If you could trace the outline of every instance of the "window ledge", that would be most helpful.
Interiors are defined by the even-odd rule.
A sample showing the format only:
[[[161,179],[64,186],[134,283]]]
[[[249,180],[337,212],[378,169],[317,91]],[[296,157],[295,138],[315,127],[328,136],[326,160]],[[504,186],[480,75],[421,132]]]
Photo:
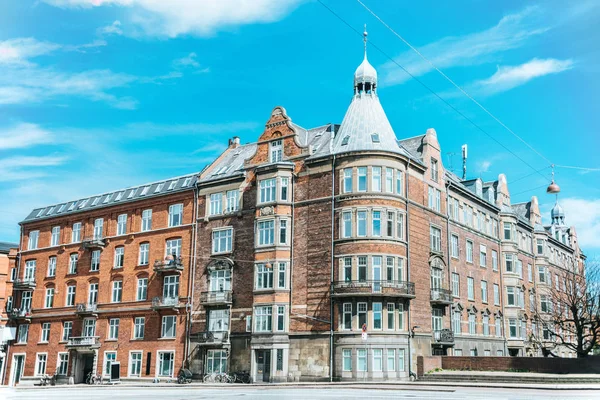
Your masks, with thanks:
[[[133,338],[129,340],[131,341],[129,342],[135,342],[142,341],[145,339],[143,338]]]
[[[105,339],[104,342],[116,342],[119,340],[117,339]]]
[[[161,337],[162,338],[158,338],[157,340],[166,341],[172,341],[176,340],[176,337],[169,337],[165,338]]]
[[[47,341],[41,341],[36,343],[39,345],[47,345],[50,343]]]

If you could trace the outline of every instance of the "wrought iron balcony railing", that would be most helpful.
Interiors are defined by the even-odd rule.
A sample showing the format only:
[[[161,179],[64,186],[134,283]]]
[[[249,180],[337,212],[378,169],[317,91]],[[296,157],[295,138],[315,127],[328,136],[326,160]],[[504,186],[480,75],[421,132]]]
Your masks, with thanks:
[[[451,290],[447,289],[437,288],[432,288],[431,291],[431,295],[430,299],[431,303],[438,304],[450,304],[453,302],[453,298]]]
[[[8,313],[8,317],[11,319],[17,319],[30,318],[32,313],[30,309],[22,309],[14,308]]]
[[[332,295],[340,297],[347,296],[389,296],[413,298],[415,297],[415,287],[414,283],[406,281],[372,280],[358,280],[352,281],[348,280],[346,281],[337,281],[332,283]]]
[[[221,345],[229,343],[229,331],[208,331],[206,332],[202,332],[197,335],[198,340],[201,344],[210,345]]]
[[[13,287],[16,289],[34,289],[36,286],[35,278],[18,278],[13,281]]]
[[[454,344],[454,333],[449,329],[442,329],[440,330],[434,330],[433,333],[433,338],[436,343],[441,344]]]
[[[76,313],[81,315],[88,314],[93,314],[97,312],[97,304],[92,304],[80,303],[76,305]]]
[[[81,336],[79,337],[70,337],[67,342],[66,347],[71,348],[80,347],[84,347],[95,348],[100,347],[100,342],[98,336]]]
[[[154,263],[154,272],[170,272],[174,271],[179,272],[183,270],[184,268],[181,256],[176,258],[171,256],[167,256],[164,260],[156,260]]]
[[[200,296],[200,301],[202,304],[209,305],[230,304],[232,301],[232,290],[227,290],[225,291],[212,291],[202,292]]]
[[[106,243],[102,236],[90,236],[92,237],[87,237],[82,240],[82,246],[86,249],[104,248],[106,245]]]
[[[179,307],[180,303],[178,297],[173,297],[157,296],[152,299],[152,308],[155,310],[160,309],[171,308],[175,308]]]

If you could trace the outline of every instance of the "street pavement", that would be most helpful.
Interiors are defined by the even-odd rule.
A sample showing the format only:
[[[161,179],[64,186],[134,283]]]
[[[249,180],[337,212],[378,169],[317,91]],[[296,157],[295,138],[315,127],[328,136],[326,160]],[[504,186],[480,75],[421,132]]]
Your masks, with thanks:
[[[221,388],[193,386],[129,387],[112,386],[94,387],[79,385],[78,386],[28,389],[0,388],[0,400],[28,400],[51,399],[71,400],[128,399],[161,400],[216,399],[265,400],[315,400],[324,399],[328,400],[375,399],[409,399],[413,400],[428,399],[463,399],[467,400],[474,399],[520,399],[527,400],[600,399],[600,390],[565,390],[490,388],[482,387],[443,387],[435,386],[403,387],[382,385],[377,387],[356,385],[350,386],[332,386],[323,385],[318,387],[266,386],[230,386]]]

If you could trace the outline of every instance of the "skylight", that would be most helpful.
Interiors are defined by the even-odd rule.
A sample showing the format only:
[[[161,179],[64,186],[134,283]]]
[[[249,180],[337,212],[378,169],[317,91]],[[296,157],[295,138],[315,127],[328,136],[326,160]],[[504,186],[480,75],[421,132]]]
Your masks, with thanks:
[[[46,214],[47,215],[51,214],[51,212],[52,214],[56,206],[51,206]]]
[[[186,177],[182,186],[185,187],[187,187],[190,183],[192,178],[191,177],[187,177],[187,179]]]
[[[154,193],[158,193],[158,192],[162,191],[163,187],[164,187],[164,183],[160,183],[156,188],[154,192]]]
[[[345,136],[342,141],[341,145],[344,146],[348,144],[350,137],[351,136]]]
[[[68,209],[68,211],[71,211],[75,208],[76,202],[77,201],[73,201],[70,205]]]
[[[44,210],[45,209],[40,209],[37,214],[36,217],[36,218],[41,216]]]
[[[168,189],[169,190],[173,190],[175,187],[178,181],[179,180],[175,180],[175,181],[170,182]]]
[[[62,204],[57,212],[58,213],[59,213],[63,212],[67,205],[67,203],[63,204]]]
[[[118,193],[115,199],[115,201],[118,201],[122,199],[125,192],[126,191],[122,191]]]
[[[90,199],[87,199],[83,200],[80,204],[78,208],[80,209],[86,206],[89,200]]]
[[[99,202],[101,198],[101,196],[99,196],[95,198],[92,203],[92,206],[96,206]]]
[[[131,199],[134,195],[137,189],[132,189],[127,197],[129,199]]]
[[[140,194],[140,196],[145,196],[148,192],[150,188],[149,184],[148,186],[145,186]]]
[[[380,139],[378,133],[372,133],[371,136],[372,142],[375,143],[380,143]]]
[[[108,196],[107,194],[104,200],[103,203],[104,204],[108,203],[110,199],[112,196],[112,194],[108,194]]]

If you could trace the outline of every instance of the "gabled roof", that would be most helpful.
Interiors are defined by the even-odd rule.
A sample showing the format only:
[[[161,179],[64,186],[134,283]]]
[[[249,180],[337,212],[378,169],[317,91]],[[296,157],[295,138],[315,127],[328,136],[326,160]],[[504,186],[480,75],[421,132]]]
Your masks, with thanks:
[[[18,248],[18,244],[16,243],[4,242],[0,242],[0,254],[8,254],[10,249],[13,248]]]
[[[422,159],[423,139],[425,138],[425,134],[413,137],[399,140],[398,143],[402,146],[416,158],[418,159]]]
[[[182,191],[190,190],[194,187],[198,173],[194,173],[186,175],[127,188],[79,199],[35,209],[20,223],[29,222],[94,210],[129,202],[136,201]]]
[[[219,180],[236,176],[242,176],[244,173],[244,161],[252,156],[256,152],[257,146],[256,142],[248,144],[242,145],[234,149],[226,149],[221,158],[211,165],[211,170],[201,174],[200,177],[199,183],[204,183]]]

